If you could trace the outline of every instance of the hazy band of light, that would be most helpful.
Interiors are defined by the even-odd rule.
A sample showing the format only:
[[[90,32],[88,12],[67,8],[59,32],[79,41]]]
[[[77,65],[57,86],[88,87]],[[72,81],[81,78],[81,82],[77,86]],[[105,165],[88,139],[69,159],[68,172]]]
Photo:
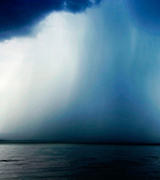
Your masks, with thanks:
[[[80,62],[80,51],[85,30],[85,21],[86,15],[74,15],[70,13],[54,13],[50,15],[36,27],[35,31],[38,31],[36,37],[15,38],[1,43],[0,48],[1,59],[0,66],[0,105],[1,103],[0,115],[1,119],[0,124],[0,132],[8,132],[17,127],[25,128],[26,126],[31,124],[34,125],[43,120],[47,113],[56,111],[58,109],[65,107],[71,96],[74,92],[74,87],[78,77],[78,66]]]

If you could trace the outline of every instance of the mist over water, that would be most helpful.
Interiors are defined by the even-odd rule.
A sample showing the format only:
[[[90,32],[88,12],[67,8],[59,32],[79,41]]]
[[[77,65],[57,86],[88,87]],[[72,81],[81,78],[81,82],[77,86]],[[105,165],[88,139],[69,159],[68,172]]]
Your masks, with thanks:
[[[159,88],[159,80],[160,76],[159,71],[160,45],[158,29],[159,29],[159,20],[152,15],[145,16],[144,11],[149,14],[145,9],[138,9],[143,6],[134,0],[132,4],[127,1],[116,0],[114,1],[108,0],[87,9],[86,7],[75,11],[80,13],[73,13],[76,9],[66,11],[52,12],[38,22],[34,27],[31,35],[19,37],[12,32],[6,40],[1,41],[0,46],[0,100],[0,115],[1,119],[0,126],[0,131],[3,137],[15,139],[38,139],[58,141],[81,142],[159,142],[160,138],[159,130],[160,126],[159,120],[160,116],[159,109],[160,101]],[[151,7],[153,9],[158,5],[153,3]],[[151,4],[152,2],[148,0],[146,2]],[[156,17],[160,16],[156,11]]]

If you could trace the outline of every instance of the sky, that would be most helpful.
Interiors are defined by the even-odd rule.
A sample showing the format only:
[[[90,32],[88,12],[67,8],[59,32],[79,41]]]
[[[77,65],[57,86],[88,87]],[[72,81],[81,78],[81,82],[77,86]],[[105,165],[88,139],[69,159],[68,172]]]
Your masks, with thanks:
[[[131,0],[28,0],[0,0],[0,108],[0,139],[31,140],[44,140],[58,142],[78,142],[101,143],[113,142],[132,143],[160,143],[160,71],[160,0]]]

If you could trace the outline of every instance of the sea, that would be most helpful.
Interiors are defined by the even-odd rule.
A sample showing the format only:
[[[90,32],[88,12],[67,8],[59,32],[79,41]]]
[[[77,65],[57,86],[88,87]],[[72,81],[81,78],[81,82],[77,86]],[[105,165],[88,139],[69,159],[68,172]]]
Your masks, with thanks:
[[[156,179],[160,179],[160,146],[142,145],[105,145],[83,144],[0,144],[0,179],[5,180],[37,180],[41,179],[48,180],[107,180],[117,179],[115,180],[124,179],[133,179],[138,180],[149,179],[153,180]]]

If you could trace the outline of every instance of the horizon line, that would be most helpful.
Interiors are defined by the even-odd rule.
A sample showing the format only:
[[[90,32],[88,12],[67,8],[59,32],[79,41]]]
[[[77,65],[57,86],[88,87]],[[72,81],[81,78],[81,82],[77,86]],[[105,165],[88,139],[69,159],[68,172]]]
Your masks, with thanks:
[[[160,143],[151,143],[135,142],[77,142],[65,141],[67,142],[59,141],[43,140],[2,140],[1,138],[0,143],[1,144],[72,144],[79,145],[77,144],[92,145],[131,145],[152,146],[159,146],[160,144]]]

